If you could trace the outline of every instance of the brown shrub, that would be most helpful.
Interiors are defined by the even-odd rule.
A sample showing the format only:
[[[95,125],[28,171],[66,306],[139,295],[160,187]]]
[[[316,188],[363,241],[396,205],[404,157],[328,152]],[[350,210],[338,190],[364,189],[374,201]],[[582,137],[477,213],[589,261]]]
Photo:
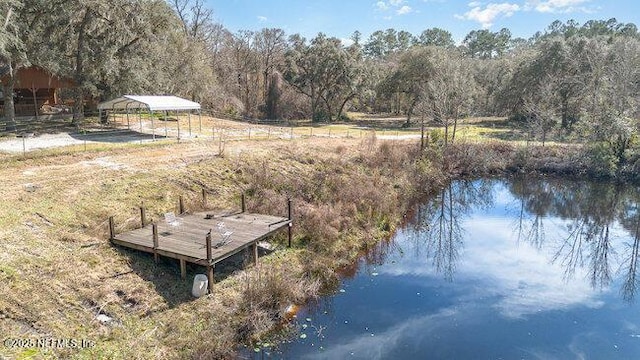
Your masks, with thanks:
[[[295,275],[299,272],[286,268],[284,264],[269,264],[267,265],[260,265],[244,271],[239,275],[244,285],[244,290],[241,295],[241,300],[238,311],[242,314],[240,323],[236,332],[239,341],[257,340],[274,328],[276,324],[282,322],[288,305],[301,303],[311,298],[317,297],[320,289],[320,281]]]

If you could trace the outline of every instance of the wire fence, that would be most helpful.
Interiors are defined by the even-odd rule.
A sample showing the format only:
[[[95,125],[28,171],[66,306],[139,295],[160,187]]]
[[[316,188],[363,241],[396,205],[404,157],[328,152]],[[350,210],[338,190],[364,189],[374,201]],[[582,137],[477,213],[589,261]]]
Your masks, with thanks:
[[[83,120],[74,122],[71,114],[52,115],[35,117],[21,117],[10,123],[0,118],[0,152],[25,154],[37,150],[73,146],[83,151],[100,146],[116,146],[125,144],[161,141],[178,141],[213,140],[221,143],[229,141],[251,139],[249,140],[302,139],[314,137],[335,138],[361,138],[374,135],[383,139],[419,138],[419,131],[397,127],[376,129],[349,124],[335,125],[320,125],[305,121],[262,120],[243,117],[236,117],[210,110],[203,110],[199,112],[127,113],[110,113],[100,119],[98,113],[86,113]]]

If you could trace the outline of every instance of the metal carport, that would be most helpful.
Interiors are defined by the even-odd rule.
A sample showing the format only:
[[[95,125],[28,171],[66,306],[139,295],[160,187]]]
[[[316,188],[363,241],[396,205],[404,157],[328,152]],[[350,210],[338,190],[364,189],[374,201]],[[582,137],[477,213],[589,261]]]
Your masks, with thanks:
[[[201,125],[201,104],[175,96],[128,95],[124,95],[120,97],[98,104],[99,115],[99,119],[102,119],[102,111],[126,111],[128,119],[129,110],[137,109],[140,119],[140,129],[142,133],[141,110],[146,109],[150,116],[152,125],[153,138],[155,139],[155,129],[153,112],[160,111],[164,111],[166,116],[166,111],[188,111],[189,127],[189,134],[191,137],[191,110],[197,110]],[[178,122],[178,139],[180,139],[180,127]],[[166,120],[165,122],[165,134],[166,132]]]

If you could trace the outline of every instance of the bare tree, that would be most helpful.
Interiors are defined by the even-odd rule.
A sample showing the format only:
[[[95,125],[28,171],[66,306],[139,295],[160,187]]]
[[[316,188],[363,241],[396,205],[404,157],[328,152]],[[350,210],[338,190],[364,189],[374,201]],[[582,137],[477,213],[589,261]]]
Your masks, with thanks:
[[[286,40],[284,31],[282,29],[272,28],[266,28],[255,34],[255,40],[263,77],[263,101],[266,101],[267,96],[270,86],[270,79],[277,67],[283,63],[284,59],[284,53],[286,45]],[[267,117],[269,117],[274,114],[267,114]]]
[[[459,53],[439,47],[431,47],[423,54],[429,58],[431,72],[427,81],[421,84],[421,96],[419,100],[419,112],[423,115],[429,117],[443,125],[445,130],[444,139],[445,147],[450,139],[453,143],[455,139],[458,123],[461,118],[469,113],[476,87],[465,59]]]

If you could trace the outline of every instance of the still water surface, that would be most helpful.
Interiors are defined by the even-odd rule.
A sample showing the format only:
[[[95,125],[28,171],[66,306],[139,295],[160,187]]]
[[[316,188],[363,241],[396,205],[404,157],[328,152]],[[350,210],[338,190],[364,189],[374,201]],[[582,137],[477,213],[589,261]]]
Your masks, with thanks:
[[[417,207],[406,224],[390,240],[362,259],[354,273],[344,280],[338,292],[301,311],[296,318],[297,340],[275,349],[265,348],[255,358],[321,359],[640,359],[640,310],[635,300],[638,284],[637,273],[640,239],[640,194],[636,188],[596,183],[543,179],[456,181],[433,198]]]

